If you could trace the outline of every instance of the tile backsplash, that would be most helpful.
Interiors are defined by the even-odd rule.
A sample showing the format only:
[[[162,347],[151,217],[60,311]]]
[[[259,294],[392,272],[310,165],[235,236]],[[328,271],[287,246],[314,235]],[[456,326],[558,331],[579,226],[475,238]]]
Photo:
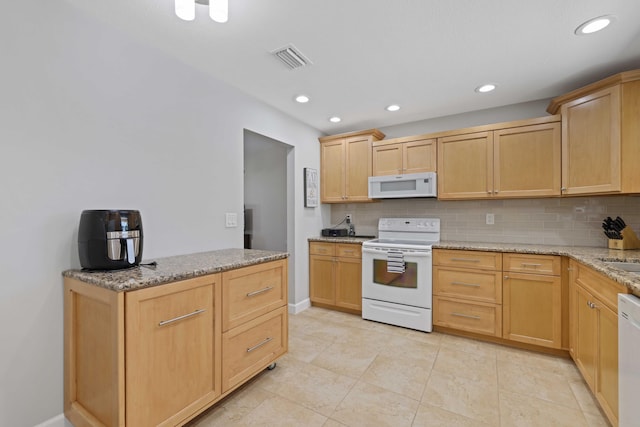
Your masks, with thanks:
[[[331,210],[331,226],[336,225],[344,219],[346,214],[351,214],[358,235],[377,235],[377,223],[379,217],[433,217],[441,219],[441,240],[460,241],[522,243],[557,245],[602,247],[608,245],[601,226],[604,218],[620,216],[640,237],[640,197],[632,196],[600,196],[598,197],[584,197],[532,199],[482,200],[456,201],[439,201],[435,199],[388,199],[373,203],[353,204],[333,204]],[[486,214],[493,214],[495,223],[491,226],[486,224]]]

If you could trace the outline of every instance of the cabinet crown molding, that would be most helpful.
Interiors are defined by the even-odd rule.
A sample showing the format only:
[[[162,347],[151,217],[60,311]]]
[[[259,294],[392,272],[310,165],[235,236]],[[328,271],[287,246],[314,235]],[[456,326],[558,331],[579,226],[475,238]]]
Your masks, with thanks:
[[[546,111],[551,114],[556,114],[559,112],[561,105],[602,89],[624,83],[640,80],[640,69],[637,69],[619,73],[574,90],[565,94],[552,99],[547,107]]]

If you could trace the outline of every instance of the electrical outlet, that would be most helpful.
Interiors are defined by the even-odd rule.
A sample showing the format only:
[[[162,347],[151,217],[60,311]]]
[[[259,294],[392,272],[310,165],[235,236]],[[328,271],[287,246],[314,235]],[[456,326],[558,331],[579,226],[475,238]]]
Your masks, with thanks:
[[[495,223],[495,218],[493,213],[487,213],[486,216],[486,224],[489,225],[494,225]]]
[[[236,227],[238,226],[237,219],[237,213],[226,213],[225,216],[225,225],[227,228]]]
[[[346,214],[345,217],[346,215],[346,220],[351,221],[352,221],[352,214]]]

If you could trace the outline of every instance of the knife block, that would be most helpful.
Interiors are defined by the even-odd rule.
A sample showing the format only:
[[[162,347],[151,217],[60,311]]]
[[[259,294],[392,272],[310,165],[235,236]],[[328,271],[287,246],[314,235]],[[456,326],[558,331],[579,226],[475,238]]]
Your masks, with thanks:
[[[616,249],[620,250],[629,249],[635,249],[640,248],[640,241],[633,230],[627,226],[619,233],[622,235],[622,239],[608,239],[608,247],[611,249]]]

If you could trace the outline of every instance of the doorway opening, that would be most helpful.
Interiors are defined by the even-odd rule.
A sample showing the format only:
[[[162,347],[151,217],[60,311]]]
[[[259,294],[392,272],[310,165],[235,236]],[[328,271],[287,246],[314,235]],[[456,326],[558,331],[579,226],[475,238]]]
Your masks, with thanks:
[[[293,187],[291,170],[292,170],[293,147],[289,145],[245,129],[244,134],[244,234],[245,248],[281,251],[288,251],[290,238],[293,232],[293,220],[290,226],[288,219],[290,210],[293,206],[293,201],[288,195]]]

